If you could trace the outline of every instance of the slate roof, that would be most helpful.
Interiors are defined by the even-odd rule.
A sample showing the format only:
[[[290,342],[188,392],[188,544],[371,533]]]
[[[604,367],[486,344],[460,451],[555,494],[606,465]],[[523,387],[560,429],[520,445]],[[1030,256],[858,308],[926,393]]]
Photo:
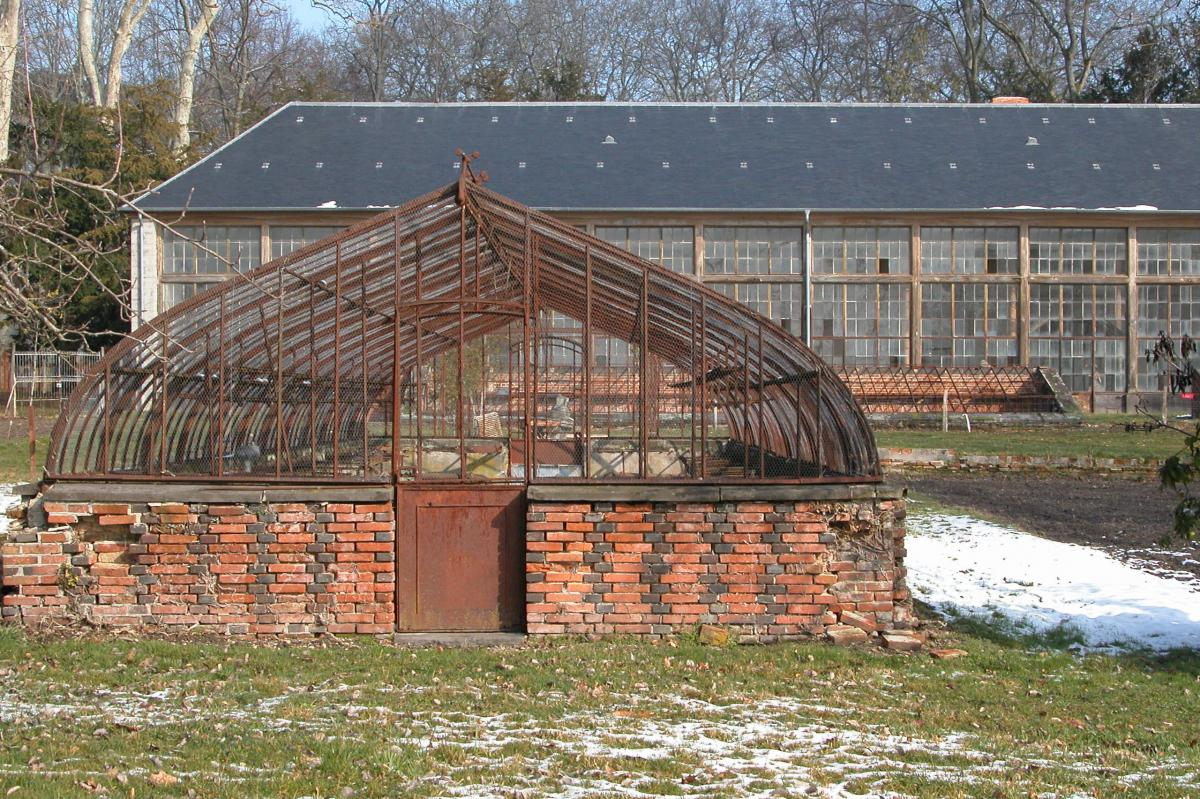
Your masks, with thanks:
[[[143,210],[240,210],[369,209],[393,206],[457,179],[455,148],[482,153],[476,167],[491,175],[489,187],[541,210],[974,210],[1019,207],[1182,211],[1200,209],[1200,106],[703,104],[505,104],[291,103],[134,203]]]

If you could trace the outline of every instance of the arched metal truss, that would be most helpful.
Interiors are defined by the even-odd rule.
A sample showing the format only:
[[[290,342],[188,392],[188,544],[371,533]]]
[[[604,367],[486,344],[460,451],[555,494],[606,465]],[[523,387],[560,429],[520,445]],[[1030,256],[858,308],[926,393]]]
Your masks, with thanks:
[[[339,482],[418,480],[606,481],[610,480],[828,482],[878,480],[878,456],[866,419],[841,381],[800,341],[735,301],[484,188],[465,157],[460,181],[224,283],[154,319],[109,353],[75,392],[54,430],[46,469],[50,478]]]

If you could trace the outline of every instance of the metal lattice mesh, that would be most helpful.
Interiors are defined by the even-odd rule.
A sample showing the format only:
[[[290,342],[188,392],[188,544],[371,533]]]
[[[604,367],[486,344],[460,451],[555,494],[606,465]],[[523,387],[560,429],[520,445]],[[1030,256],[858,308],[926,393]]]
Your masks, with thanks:
[[[186,479],[349,481],[404,479],[645,480],[761,479],[811,481],[875,479],[880,470],[868,423],[844,386],[809,349],[770,321],[705,287],[482,188],[465,165],[463,180],[231,280],[172,309],[109,353],[76,392],[56,429],[47,469],[55,477],[120,475]]]

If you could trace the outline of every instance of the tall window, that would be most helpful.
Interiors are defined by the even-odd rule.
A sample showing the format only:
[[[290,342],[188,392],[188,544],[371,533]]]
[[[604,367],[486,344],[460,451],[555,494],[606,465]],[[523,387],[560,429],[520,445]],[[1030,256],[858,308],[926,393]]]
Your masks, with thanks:
[[[993,367],[1014,364],[1019,360],[1017,341],[1017,286],[1006,284],[972,283],[965,284],[927,283],[921,286],[921,347],[923,365],[954,366],[979,366],[985,362]]]
[[[1123,228],[1029,228],[1030,268],[1033,274],[1125,274],[1127,270],[1127,231]]]
[[[596,237],[621,247],[640,257],[680,273],[694,274],[694,235],[692,227],[599,227],[595,229]]]
[[[283,257],[303,247],[341,231],[343,228],[335,226],[270,226],[269,231],[271,254],[272,259]]]
[[[1019,270],[1019,229],[999,227],[922,227],[921,232],[921,272],[931,274],[1017,274]]]
[[[1139,228],[1137,232],[1138,275],[1200,275],[1200,229],[1153,229]]]
[[[1154,345],[1160,331],[1166,333],[1178,342],[1184,334],[1195,338],[1200,336],[1200,285],[1143,285],[1137,287],[1138,309],[1138,320],[1137,329],[1139,356]],[[1143,361],[1139,369],[1138,388],[1144,390],[1153,390],[1159,388],[1157,367]]]
[[[802,228],[766,227],[704,227],[704,271],[706,275],[757,274],[798,275],[802,273],[803,233]]]
[[[711,286],[727,296],[740,302],[777,323],[791,334],[797,336],[803,336],[804,292],[804,285],[799,283],[712,283]]]
[[[906,365],[909,360],[909,312],[910,286],[906,284],[849,284],[817,283],[812,286],[813,344],[817,352],[830,362],[847,365]]]
[[[177,274],[219,275],[235,271],[247,271],[256,267],[261,263],[261,229],[256,226],[177,226],[172,230],[163,229],[163,274]]]
[[[907,274],[911,272],[911,233],[908,227],[814,227],[813,232],[814,272],[830,274]]]
[[[1126,352],[1125,334],[1127,321],[1125,306],[1125,287],[1116,285],[1034,284],[1030,286],[1030,364],[1054,367],[1072,391],[1122,391],[1125,387]]]
[[[160,310],[164,311],[219,282],[228,274],[252,270],[261,264],[261,228],[256,226],[188,225],[162,230],[162,281],[160,289]]]

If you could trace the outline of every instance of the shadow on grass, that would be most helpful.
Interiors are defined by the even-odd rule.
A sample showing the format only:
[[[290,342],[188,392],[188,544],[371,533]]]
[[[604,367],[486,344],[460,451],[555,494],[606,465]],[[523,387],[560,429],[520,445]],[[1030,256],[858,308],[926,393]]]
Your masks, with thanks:
[[[961,613],[951,606],[940,611],[925,603],[915,600],[918,613],[923,617],[943,619],[949,630],[955,633],[988,641],[1002,647],[1011,649],[1065,651],[1083,648],[1085,641],[1082,631],[1067,622],[1048,629],[1036,629],[1020,624],[996,611],[986,616]]]
[[[1006,649],[1085,654],[1085,639],[1081,630],[1066,622],[1051,628],[1038,630],[1021,625],[997,611],[987,616],[958,613],[953,607],[940,611],[919,600],[913,600],[919,617],[940,619],[945,623],[948,630],[958,635],[984,640]],[[1181,648],[1164,651],[1120,647],[1100,653],[1120,661],[1127,668],[1182,674],[1200,678],[1200,650]]]

